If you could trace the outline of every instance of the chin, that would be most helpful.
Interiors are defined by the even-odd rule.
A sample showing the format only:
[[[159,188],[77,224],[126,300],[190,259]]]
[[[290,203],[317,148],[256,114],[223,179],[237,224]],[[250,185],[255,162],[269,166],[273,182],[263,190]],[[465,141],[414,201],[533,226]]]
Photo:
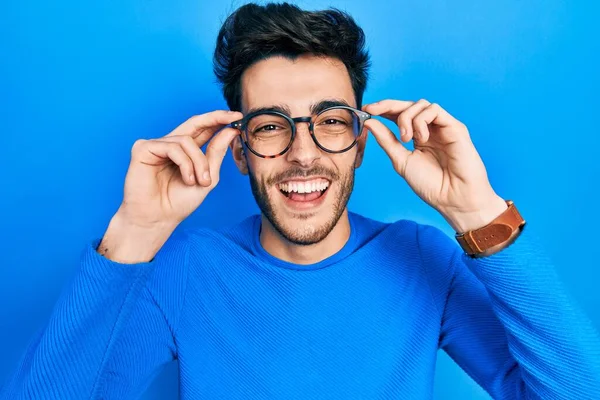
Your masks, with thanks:
[[[270,221],[274,228],[278,231],[281,236],[291,243],[299,245],[310,245],[318,243],[327,237],[332,230],[335,224],[327,223],[320,221],[320,223],[313,223],[305,220],[297,219],[289,219],[282,221],[274,220]]]
[[[278,226],[279,233],[291,243],[302,245],[309,245],[317,243],[323,240],[328,235],[329,231],[325,226],[318,226],[313,224],[305,223],[304,224],[300,221],[293,222],[291,221],[287,221],[283,223],[283,226]]]
[[[277,181],[269,185],[261,184],[252,176],[250,177],[251,187],[255,198],[263,214],[277,232],[289,242],[300,245],[309,245],[317,243],[325,239],[337,224],[344,211],[352,190],[353,174],[344,179],[331,179],[327,176],[314,174],[309,177],[303,177]]]

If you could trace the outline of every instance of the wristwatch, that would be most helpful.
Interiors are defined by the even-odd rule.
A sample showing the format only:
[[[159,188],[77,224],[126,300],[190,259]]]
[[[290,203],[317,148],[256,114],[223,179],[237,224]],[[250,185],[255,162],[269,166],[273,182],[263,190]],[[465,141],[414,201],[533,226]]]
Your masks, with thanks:
[[[489,224],[481,228],[463,233],[457,233],[455,237],[458,242],[463,249],[469,256],[474,257],[480,256],[488,249],[507,241],[512,237],[514,232],[522,229],[526,222],[522,217],[516,208],[512,200],[505,200],[508,206],[506,210]]]

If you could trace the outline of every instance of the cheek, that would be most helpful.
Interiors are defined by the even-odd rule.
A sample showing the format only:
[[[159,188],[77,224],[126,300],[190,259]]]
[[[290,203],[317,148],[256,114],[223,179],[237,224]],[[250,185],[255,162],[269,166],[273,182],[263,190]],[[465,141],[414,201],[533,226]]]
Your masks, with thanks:
[[[272,160],[263,160],[261,159],[257,160],[256,157],[249,157],[248,162],[248,167],[250,171],[259,185],[269,191],[276,186],[267,186],[267,182],[276,174],[276,171],[280,171],[282,167],[278,167]]]
[[[260,161],[252,154],[247,154],[246,157],[247,162],[246,160],[247,167],[250,173],[254,176],[256,180],[260,182],[262,180],[263,174]],[[249,153],[249,150],[246,151]]]
[[[350,173],[352,173],[355,168],[356,156],[357,156],[356,145],[354,148],[347,152],[339,155],[339,159],[335,164],[336,168],[336,172],[340,175],[340,179],[342,180]]]

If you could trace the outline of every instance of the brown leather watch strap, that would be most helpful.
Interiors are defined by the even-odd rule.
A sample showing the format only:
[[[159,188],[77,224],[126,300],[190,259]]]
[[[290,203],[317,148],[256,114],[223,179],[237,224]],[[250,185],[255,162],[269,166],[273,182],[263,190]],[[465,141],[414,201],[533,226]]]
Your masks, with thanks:
[[[500,244],[510,239],[514,232],[521,229],[526,222],[522,217],[516,208],[512,200],[506,200],[508,207],[503,213],[487,225],[481,228],[463,233],[457,233],[455,237],[458,242],[466,253],[473,256],[483,253],[490,248]]]

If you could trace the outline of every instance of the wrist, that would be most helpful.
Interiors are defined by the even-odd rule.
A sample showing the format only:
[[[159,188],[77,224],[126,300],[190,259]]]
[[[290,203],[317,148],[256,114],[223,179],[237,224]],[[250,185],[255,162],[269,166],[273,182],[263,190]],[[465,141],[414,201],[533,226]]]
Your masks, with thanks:
[[[463,211],[442,213],[445,219],[457,233],[462,233],[478,229],[488,225],[504,212],[507,210],[508,206],[505,200],[498,196],[487,202],[485,207],[477,210],[465,212]]]
[[[164,223],[157,222],[150,225],[144,226],[137,224],[131,222],[121,214],[118,211],[111,220],[99,246],[97,252],[106,258],[119,263],[128,264],[147,262],[151,261],[172,233],[176,227],[176,224]]]
[[[521,231],[526,222],[521,215],[515,206],[513,200],[505,200],[507,208],[490,222],[481,227],[458,233],[454,236],[464,251],[471,257],[482,257],[496,253],[511,244]]]

